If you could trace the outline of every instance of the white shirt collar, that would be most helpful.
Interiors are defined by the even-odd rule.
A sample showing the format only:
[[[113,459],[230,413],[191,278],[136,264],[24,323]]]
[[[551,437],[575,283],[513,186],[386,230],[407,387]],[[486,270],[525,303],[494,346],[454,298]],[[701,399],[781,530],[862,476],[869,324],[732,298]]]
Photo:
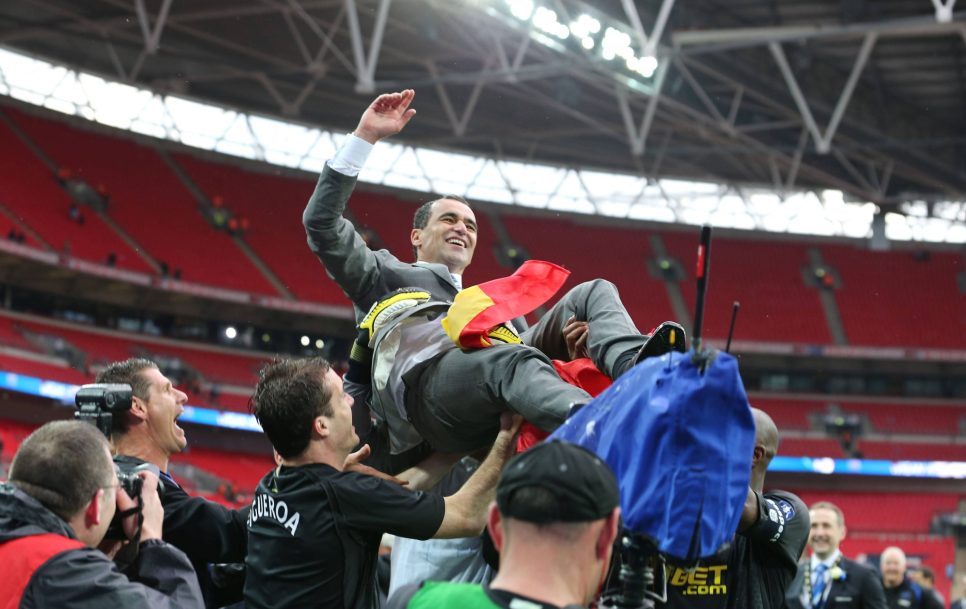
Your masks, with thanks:
[[[821,561],[814,553],[811,557],[811,568],[813,572],[817,569],[819,564],[823,564],[830,569],[835,563],[841,555],[841,551],[837,549],[826,559]]]

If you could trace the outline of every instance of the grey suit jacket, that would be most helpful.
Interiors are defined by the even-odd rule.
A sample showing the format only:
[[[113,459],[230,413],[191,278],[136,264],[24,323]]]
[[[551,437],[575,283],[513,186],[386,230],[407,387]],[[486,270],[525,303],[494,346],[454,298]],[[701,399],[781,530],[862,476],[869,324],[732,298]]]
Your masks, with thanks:
[[[309,246],[325,266],[326,272],[342,289],[354,305],[358,324],[372,304],[396,289],[406,287],[417,287],[429,291],[435,300],[451,302],[458,291],[446,266],[441,264],[402,262],[387,250],[371,251],[350,223],[343,216],[348,200],[356,183],[356,178],[343,175],[325,166],[303,215],[303,221]],[[409,227],[399,227],[403,231]]]
[[[833,580],[823,609],[887,609],[884,591],[877,572],[870,567],[843,557],[839,565],[845,574],[844,580]],[[786,609],[810,609],[802,605],[800,598],[804,584],[804,573],[808,563],[801,563],[795,576],[786,593]]]

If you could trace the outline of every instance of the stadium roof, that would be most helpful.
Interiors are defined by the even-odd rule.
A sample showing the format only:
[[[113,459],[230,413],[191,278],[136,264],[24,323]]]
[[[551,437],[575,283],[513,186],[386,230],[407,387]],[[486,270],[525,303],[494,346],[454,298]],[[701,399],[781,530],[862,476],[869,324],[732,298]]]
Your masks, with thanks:
[[[347,131],[376,91],[415,87],[419,114],[400,139],[405,145],[487,157],[497,162],[550,163],[562,169],[534,177],[552,191],[579,181],[593,212],[634,217],[630,204],[611,214],[594,200],[595,186],[567,168],[624,173],[656,188],[669,209],[681,202],[666,190],[670,180],[707,181],[721,186],[689,197],[727,199],[724,212],[753,217],[730,225],[770,230],[749,204],[763,188],[778,196],[801,197],[806,189],[827,209],[826,191],[842,191],[830,204],[841,206],[841,201],[873,202],[849,213],[866,218],[860,230],[825,233],[868,237],[873,211],[902,211],[923,225],[935,214],[962,239],[966,191],[966,13],[954,11],[956,0],[727,0],[655,1],[505,0],[293,0],[175,2],[169,0],[25,0],[0,6],[0,45],[166,95],[208,100],[229,108]],[[678,208],[667,218],[639,217],[689,222]],[[777,231],[798,221],[787,212]]]

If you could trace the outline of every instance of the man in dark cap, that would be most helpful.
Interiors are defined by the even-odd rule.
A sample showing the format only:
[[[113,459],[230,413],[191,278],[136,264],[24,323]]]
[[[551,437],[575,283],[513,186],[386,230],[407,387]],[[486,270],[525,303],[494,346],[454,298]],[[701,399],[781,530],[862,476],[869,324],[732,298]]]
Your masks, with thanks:
[[[389,609],[418,609],[434,607],[464,607],[468,609],[493,609],[525,606],[544,609],[589,605],[599,593],[609,565],[620,516],[618,484],[613,474],[603,461],[586,449],[566,442],[554,441],[541,444],[511,459],[500,477],[495,504],[490,506],[488,528],[500,555],[500,571],[488,587],[472,584],[432,582],[400,589],[389,601]]]

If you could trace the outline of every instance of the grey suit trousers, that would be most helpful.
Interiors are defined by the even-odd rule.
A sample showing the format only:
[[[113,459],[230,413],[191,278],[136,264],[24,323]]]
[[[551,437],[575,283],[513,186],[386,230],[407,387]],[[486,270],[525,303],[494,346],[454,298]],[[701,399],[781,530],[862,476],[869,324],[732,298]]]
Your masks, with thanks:
[[[646,340],[636,328],[620,301],[616,286],[604,280],[593,280],[572,288],[536,325],[522,334],[523,345],[501,344],[478,350],[451,350],[403,375],[407,386],[406,407],[409,418],[420,433],[435,449],[447,452],[470,451],[491,443],[499,429],[499,413],[509,410],[518,413],[543,430],[552,431],[566,419],[572,404],[590,401],[589,394],[561,379],[553,367],[551,359],[568,360],[567,348],[561,332],[569,317],[587,321],[589,326],[588,352],[595,365],[611,378],[617,378],[632,366],[637,352]]]

